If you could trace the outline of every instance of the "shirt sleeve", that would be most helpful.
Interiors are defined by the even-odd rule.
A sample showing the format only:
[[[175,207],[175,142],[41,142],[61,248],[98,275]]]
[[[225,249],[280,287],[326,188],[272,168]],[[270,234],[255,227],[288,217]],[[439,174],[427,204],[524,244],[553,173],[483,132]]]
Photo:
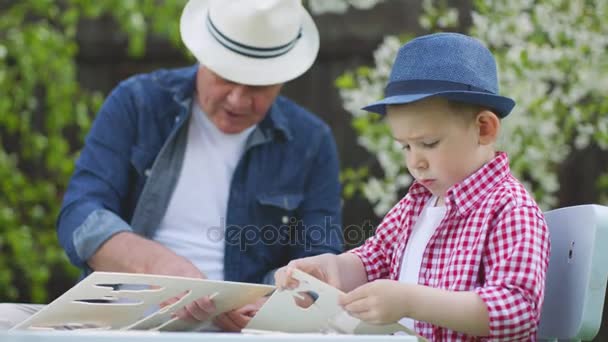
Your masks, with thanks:
[[[388,278],[390,274],[392,256],[397,245],[400,232],[403,230],[403,226],[407,196],[396,205],[389,211],[378,226],[374,235],[366,240],[363,245],[350,251],[359,257],[363,264],[367,273],[368,281],[371,281],[382,278]]]
[[[522,206],[506,211],[498,219],[495,227],[490,234],[483,261],[485,276],[484,286],[474,289],[485,303],[489,312],[490,332],[489,339],[493,341],[506,340],[527,340],[534,339],[540,318],[545,286],[545,277],[548,265],[550,245],[548,228],[540,209],[535,206]]]
[[[135,135],[134,131],[135,127],[134,119],[136,110],[133,105],[130,84],[126,80],[111,92],[101,108],[87,136],[84,146],[76,163],[74,172],[67,187],[57,222],[57,229],[59,241],[73,264],[84,269],[88,267],[86,262],[108,238],[121,231],[131,231],[131,227],[119,214],[124,212],[123,204],[130,188],[130,155]]]

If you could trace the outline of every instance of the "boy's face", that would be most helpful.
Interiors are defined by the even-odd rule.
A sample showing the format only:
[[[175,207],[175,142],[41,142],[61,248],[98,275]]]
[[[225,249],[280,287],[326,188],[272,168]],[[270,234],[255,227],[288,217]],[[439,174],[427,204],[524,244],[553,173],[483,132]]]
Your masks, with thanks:
[[[445,100],[440,98],[433,98],[405,105],[387,106],[387,119],[394,137],[403,147],[407,167],[412,176],[423,185],[432,193],[439,198],[438,204],[443,204],[444,196],[449,188],[465,179],[494,157],[493,145],[487,143],[487,139],[480,139],[480,132],[484,131],[474,113],[457,113],[453,107]]]

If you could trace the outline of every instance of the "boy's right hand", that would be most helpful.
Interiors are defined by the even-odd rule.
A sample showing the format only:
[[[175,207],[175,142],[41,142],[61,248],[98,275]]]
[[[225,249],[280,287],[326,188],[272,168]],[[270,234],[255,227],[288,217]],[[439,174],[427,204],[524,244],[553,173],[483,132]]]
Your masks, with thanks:
[[[275,285],[281,289],[294,289],[299,285],[299,281],[293,277],[293,270],[297,269],[313,276],[318,279],[340,289],[340,278],[338,264],[338,256],[333,254],[328,253],[320,255],[294,260],[287,265],[279,269],[275,273]]]

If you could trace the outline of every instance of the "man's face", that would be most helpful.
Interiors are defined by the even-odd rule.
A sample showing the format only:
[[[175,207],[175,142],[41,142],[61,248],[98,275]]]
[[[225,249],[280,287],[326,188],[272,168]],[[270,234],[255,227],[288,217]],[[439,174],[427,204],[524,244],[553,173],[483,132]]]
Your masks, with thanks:
[[[394,137],[403,147],[407,167],[411,175],[437,197],[441,203],[448,189],[455,184],[460,182],[469,176],[490,160],[494,153],[488,153],[488,147],[479,144],[479,130],[475,123],[474,112],[469,115],[454,113],[446,101],[439,98],[434,98],[429,100],[419,101],[411,104],[394,106],[387,106],[387,119]]]
[[[282,84],[263,86],[253,86],[238,84],[222,78],[204,66],[200,66],[197,74],[196,91],[196,97],[201,107],[218,129],[227,134],[234,134],[239,133],[263,120],[272,104],[280,92]]]

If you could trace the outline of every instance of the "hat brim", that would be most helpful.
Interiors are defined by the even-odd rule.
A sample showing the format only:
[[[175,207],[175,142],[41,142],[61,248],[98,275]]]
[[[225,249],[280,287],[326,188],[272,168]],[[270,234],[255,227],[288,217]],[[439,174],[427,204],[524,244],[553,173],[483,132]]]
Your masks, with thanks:
[[[291,50],[285,54],[274,58],[253,58],[236,53],[226,48],[217,41],[208,30],[206,25],[209,0],[188,1],[183,11],[180,22],[180,32],[182,40],[186,46],[199,62],[225,79],[241,84],[252,85],[265,85],[280,84],[298,77],[309,69],[315,61],[319,48],[319,34],[312,18],[308,12],[302,11],[302,35]]]
[[[397,95],[388,97],[361,108],[364,110],[384,115],[386,114],[386,105],[392,105],[407,104],[422,100],[427,98],[436,96],[445,98],[449,100],[478,105],[492,109],[501,118],[507,116],[515,106],[515,101],[507,97],[482,92],[466,91],[445,91],[435,93],[417,94]]]

